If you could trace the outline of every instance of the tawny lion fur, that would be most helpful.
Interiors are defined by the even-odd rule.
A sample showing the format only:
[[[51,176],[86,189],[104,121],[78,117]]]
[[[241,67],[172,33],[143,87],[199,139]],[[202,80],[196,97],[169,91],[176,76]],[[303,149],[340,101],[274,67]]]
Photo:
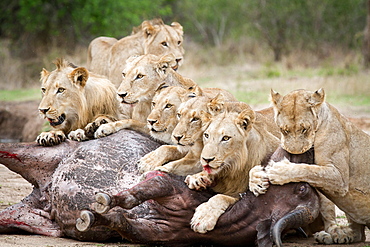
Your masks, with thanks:
[[[202,136],[203,132],[210,122],[210,115],[208,112],[208,103],[222,99],[223,100],[236,101],[233,95],[224,90],[213,88],[202,89],[197,86],[189,91],[195,97],[183,102],[178,108],[177,115],[171,117],[176,118],[178,122],[172,133],[172,145],[163,145],[157,149],[149,153],[140,159],[139,166],[141,172],[147,172],[155,169],[166,172],[174,173],[180,175],[184,175],[193,174],[198,172],[202,169],[198,164],[201,151],[203,147]]]
[[[171,68],[171,66],[175,61],[174,55],[164,55],[160,57],[152,54],[147,54],[145,55],[130,57],[127,61],[126,66],[123,71],[124,78],[117,91],[121,101],[121,109],[123,112],[124,116],[121,120],[100,126],[95,135],[96,138],[100,138],[111,134],[123,129],[128,128],[145,133],[149,133],[146,123],[147,122],[147,118],[151,111],[151,103],[155,93],[163,88],[170,86],[180,86],[186,89],[194,87],[196,84],[192,80],[182,76]]]
[[[119,85],[122,79],[122,70],[124,66],[124,62],[131,56],[135,56],[147,54],[161,55],[170,54],[172,53],[175,57],[176,64],[172,67],[176,68],[181,65],[183,60],[184,50],[182,45],[183,41],[183,28],[179,23],[174,22],[170,25],[165,25],[161,19],[156,19],[144,21],[139,27],[134,27],[132,34],[119,40],[108,37],[98,37],[91,42],[88,49],[87,67],[93,72],[106,76],[117,86]]]
[[[164,145],[141,158],[140,163],[140,171],[145,172],[156,169],[161,171],[174,173],[180,175],[185,175],[197,173],[201,170],[199,163],[200,154],[203,148],[203,131],[207,128],[211,121],[211,116],[219,114],[229,108],[244,107],[244,103],[235,101],[237,100],[229,93],[218,89],[200,89],[199,87],[191,90],[197,96],[180,105],[178,112],[178,123],[172,133],[172,143],[177,145]],[[275,135],[279,134],[277,127],[271,120],[273,116],[272,108],[263,109],[263,115],[259,112],[256,113],[258,119],[263,119],[269,131]]]
[[[54,71],[50,72],[43,68],[41,74],[41,81],[42,99],[39,105],[40,114],[49,121],[53,129],[49,132],[43,132],[37,138],[37,142],[41,145],[49,146],[57,144],[65,140],[67,134],[76,129],[83,128],[89,123],[96,121],[101,121],[105,116],[109,120],[117,120],[120,116],[120,108],[115,87],[109,80],[98,75],[90,73],[83,67],[77,67],[65,60],[61,59],[57,59],[55,63],[56,67]]]
[[[337,109],[325,101],[325,93],[322,88],[315,92],[303,90],[297,90],[283,96],[272,90],[271,99],[274,109],[276,122],[282,133],[281,145],[284,149],[293,154],[302,153],[314,146],[315,165],[301,164],[292,163],[286,160],[279,162],[271,162],[264,171],[257,167],[251,171],[250,189],[258,194],[263,187],[261,182],[265,177],[273,184],[283,184],[291,182],[307,182],[315,187],[346,213],[349,223],[349,227],[342,227],[338,234],[338,229],[332,229],[327,233],[323,232],[316,235],[316,239],[320,242],[331,243],[346,243],[364,241],[365,237],[364,227],[370,227],[370,168],[368,164],[370,160],[370,136],[358,128],[345,117],[339,113]]]
[[[239,194],[247,190],[249,181],[249,170],[253,167],[259,165],[276,150],[279,144],[278,138],[269,132],[266,123],[266,119],[261,116],[257,118],[257,115],[247,104],[238,102],[239,103],[231,103],[226,110],[221,111],[217,116],[212,117],[212,121],[204,132],[203,137],[204,146],[201,154],[200,161],[203,169],[200,173],[187,176],[185,181],[191,189],[199,190],[210,186],[215,192],[220,193],[211,198],[206,202],[198,206],[191,221],[191,226],[193,230],[200,233],[204,233],[213,229],[216,224],[218,219],[228,207],[236,202],[239,198]]]

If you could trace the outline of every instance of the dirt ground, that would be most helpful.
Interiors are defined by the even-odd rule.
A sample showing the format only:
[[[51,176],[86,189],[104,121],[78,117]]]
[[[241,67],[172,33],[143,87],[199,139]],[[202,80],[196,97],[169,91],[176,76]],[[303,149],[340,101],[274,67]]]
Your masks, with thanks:
[[[144,245],[137,245],[129,244],[123,241],[120,243],[106,243],[84,242],[63,238],[54,238],[35,235],[8,235],[2,234],[0,237],[0,247],[27,246],[61,247],[74,247],[97,246],[123,247],[126,246],[134,247]],[[13,204],[18,202],[31,192],[32,186],[20,176],[10,171],[2,165],[0,165],[0,210],[1,210]],[[290,237],[284,240],[284,246],[289,247],[296,247],[315,246],[320,247],[326,245],[318,245],[312,237],[306,239],[302,238]],[[361,128],[368,132],[370,131],[370,116],[356,115],[356,117],[351,117],[350,119]],[[359,247],[370,246],[370,234],[367,230],[367,238],[365,243],[354,244],[345,246],[355,246]],[[345,220],[341,218],[338,220],[340,224],[345,224]],[[33,108],[34,104],[27,104]],[[14,110],[15,104],[10,108]],[[29,112],[34,116],[33,110]],[[332,246],[342,246],[344,245],[329,245]],[[11,107],[8,103],[5,107]],[[5,106],[4,104],[0,106],[0,112],[1,110],[1,106]],[[1,121],[0,122],[0,128],[2,128]],[[27,138],[33,139],[32,136]],[[22,107],[25,107],[24,103]],[[351,111],[353,113],[352,108]]]

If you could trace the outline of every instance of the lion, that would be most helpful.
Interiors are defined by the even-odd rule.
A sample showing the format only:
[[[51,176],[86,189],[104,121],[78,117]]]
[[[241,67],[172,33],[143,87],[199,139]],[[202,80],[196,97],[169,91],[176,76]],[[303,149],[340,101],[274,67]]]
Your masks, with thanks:
[[[370,168],[367,164],[370,160],[369,148],[370,144],[370,136],[358,128],[341,114],[335,107],[325,101],[325,93],[322,88],[314,92],[303,90],[295,90],[283,96],[271,89],[271,101],[273,105],[275,114],[275,120],[281,132],[281,147],[291,154],[301,154],[314,146],[315,165],[300,163],[292,163],[287,160],[277,162],[271,161],[266,168],[256,167],[250,171],[250,190],[257,195],[265,193],[268,186],[266,179],[272,184],[285,184],[291,182],[308,182],[346,213],[350,225],[342,227],[337,226],[325,227],[325,231],[315,234],[316,241],[324,243],[347,243],[365,241],[365,226],[370,227],[370,186],[368,182],[370,177]]]
[[[88,49],[87,67],[93,72],[106,76],[118,87],[122,79],[121,75],[125,61],[131,56],[137,56],[147,54],[161,55],[172,54],[175,56],[175,63],[172,67],[176,70],[183,62],[184,49],[182,45],[183,41],[183,28],[179,23],[174,22],[170,25],[165,25],[161,19],[156,19],[152,20],[146,20],[138,27],[134,27],[132,34],[119,40],[109,37],[98,37],[91,42]]]
[[[232,103],[219,114],[213,117],[208,127],[202,135],[204,146],[201,152],[200,161],[203,171],[186,177],[185,181],[190,189],[200,190],[209,187],[217,194],[197,207],[191,221],[191,227],[195,232],[204,233],[213,229],[216,224],[218,219],[229,206],[234,204],[240,198],[239,194],[248,190],[249,175],[249,170],[253,167],[259,165],[276,150],[279,144],[279,139],[267,130],[266,121],[263,115],[259,115],[246,104],[241,102]]]
[[[74,130],[85,127],[87,132],[95,131],[92,129],[106,122],[113,121],[121,117],[120,106],[115,87],[111,82],[102,76],[89,73],[87,69],[83,67],[77,67],[71,63],[63,59],[58,59],[54,62],[57,68],[51,72],[43,69],[41,73],[41,83],[42,99],[39,105],[39,111],[42,116],[49,121],[52,130],[48,132],[42,132],[36,139],[37,143],[44,146],[50,146],[58,144],[65,140],[67,134]]]
[[[196,86],[196,84],[193,80],[184,77],[172,69],[172,65],[176,63],[175,58],[172,54],[164,55],[160,57],[152,54],[131,57],[127,60],[125,69],[123,71],[123,79],[121,84],[117,91],[121,101],[121,109],[124,116],[118,121],[112,122],[107,124],[101,125],[95,133],[95,138],[100,138],[114,133],[122,129],[129,128],[144,133],[149,134],[150,131],[147,127],[147,118],[151,111],[151,103],[155,93],[164,88],[170,86],[180,86],[186,89],[192,88]]]
[[[189,99],[189,90],[179,86],[169,86],[171,87],[164,88],[155,94],[152,101],[152,109],[150,113],[147,118],[147,126],[150,131],[150,136],[159,141],[170,144],[172,143],[171,139],[172,133],[178,122],[176,115],[178,109],[181,104]]]

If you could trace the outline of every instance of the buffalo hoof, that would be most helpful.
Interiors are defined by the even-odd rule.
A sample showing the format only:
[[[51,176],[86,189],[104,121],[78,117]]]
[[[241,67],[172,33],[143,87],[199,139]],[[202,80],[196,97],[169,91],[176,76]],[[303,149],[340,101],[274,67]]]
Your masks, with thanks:
[[[110,205],[112,200],[108,194],[103,193],[99,192],[101,193],[97,193],[95,196],[96,203],[94,203],[94,209],[97,213],[102,214],[107,213],[110,209],[111,208]]]
[[[79,231],[84,232],[90,229],[95,220],[94,214],[87,210],[83,210],[82,212],[81,210],[80,216],[81,217],[76,220],[76,227]]]

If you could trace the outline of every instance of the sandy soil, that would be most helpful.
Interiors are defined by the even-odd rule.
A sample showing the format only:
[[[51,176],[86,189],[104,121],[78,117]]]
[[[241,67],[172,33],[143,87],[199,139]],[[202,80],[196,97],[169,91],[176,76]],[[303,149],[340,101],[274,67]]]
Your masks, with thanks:
[[[92,246],[121,246],[119,247],[128,246],[143,246],[141,245],[133,245],[122,241],[122,243],[104,243],[84,242],[63,238],[55,238],[32,235],[0,235],[0,247],[27,246],[69,247]],[[13,204],[18,202],[31,192],[32,188],[31,185],[20,176],[10,171],[2,165],[0,165],[0,210],[1,210]],[[284,246],[291,247],[318,246],[318,247],[326,245],[317,245],[312,237],[307,239],[299,238],[289,237],[284,240]],[[368,132],[370,131],[370,117],[364,116],[354,118],[350,118],[353,122],[363,129]],[[370,235],[368,230],[367,233],[367,239],[366,243],[362,243],[350,245],[351,246],[370,246]],[[345,220],[341,218],[339,220],[341,224],[345,224]],[[333,246],[344,246],[342,245],[330,245]]]

